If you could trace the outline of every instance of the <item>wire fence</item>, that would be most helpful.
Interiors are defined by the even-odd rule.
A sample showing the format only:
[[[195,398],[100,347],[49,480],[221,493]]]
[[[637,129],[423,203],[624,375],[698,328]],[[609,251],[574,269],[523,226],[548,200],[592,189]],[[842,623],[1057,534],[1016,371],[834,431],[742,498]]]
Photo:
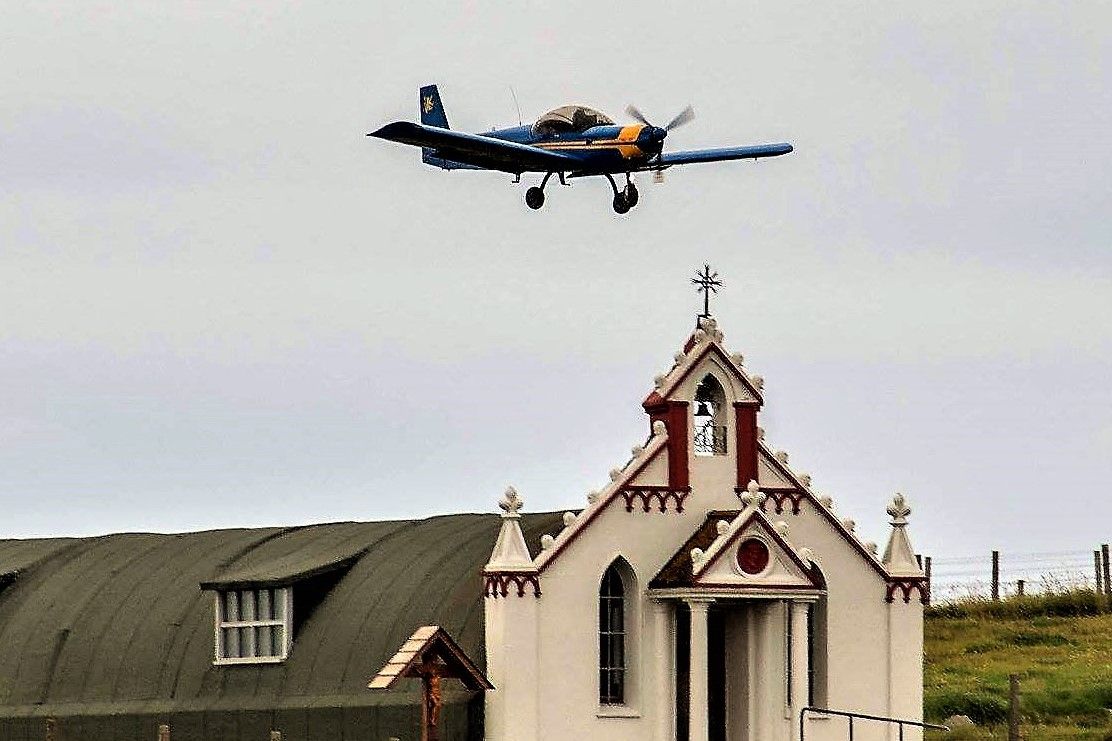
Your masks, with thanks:
[[[1063,591],[1071,589],[1106,589],[1098,573],[1104,563],[1094,560],[1095,550],[1070,550],[1063,551],[1020,553],[999,553],[997,589],[1000,597],[1007,597],[1022,592],[1026,594]],[[990,551],[981,555],[931,558],[931,600],[941,602],[972,597],[989,599],[993,594],[993,556]]]

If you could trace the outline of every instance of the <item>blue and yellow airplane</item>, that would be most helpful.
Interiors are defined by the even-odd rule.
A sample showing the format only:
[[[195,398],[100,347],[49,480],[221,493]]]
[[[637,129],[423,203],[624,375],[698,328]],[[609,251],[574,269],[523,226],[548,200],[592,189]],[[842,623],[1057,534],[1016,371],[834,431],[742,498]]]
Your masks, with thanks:
[[[618,213],[627,213],[640,199],[631,173],[651,171],[659,183],[663,170],[676,165],[771,157],[789,153],[794,149],[788,142],[665,153],[662,146],[669,132],[693,119],[694,113],[690,105],[663,127],[654,126],[632,105],[626,112],[640,123],[622,127],[600,112],[584,106],[566,105],[547,112],[533,124],[493,130],[483,135],[451,131],[437,87],[431,84],[419,90],[420,124],[404,121],[392,122],[367,135],[422,148],[422,162],[444,169],[496,170],[514,174],[518,183],[523,173],[545,173],[540,185],[528,188],[524,200],[531,209],[541,209],[545,199],[544,188],[555,173],[562,184],[566,177],[602,176],[608,180],[614,193],[613,208]],[[620,190],[613,176],[625,174],[626,186]]]

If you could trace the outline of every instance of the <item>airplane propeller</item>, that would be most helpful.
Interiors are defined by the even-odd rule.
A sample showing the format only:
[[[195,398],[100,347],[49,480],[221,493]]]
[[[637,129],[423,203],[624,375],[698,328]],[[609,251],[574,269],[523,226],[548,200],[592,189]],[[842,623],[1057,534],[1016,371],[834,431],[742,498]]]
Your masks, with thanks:
[[[655,138],[661,142],[661,150],[654,156],[658,164],[662,154],[664,139],[670,131],[688,123],[696,117],[692,105],[687,106],[662,128],[654,126],[635,105],[629,105],[626,109],[627,114],[644,125],[654,129]],[[654,171],[654,182],[658,184],[663,182],[663,168],[657,167]]]

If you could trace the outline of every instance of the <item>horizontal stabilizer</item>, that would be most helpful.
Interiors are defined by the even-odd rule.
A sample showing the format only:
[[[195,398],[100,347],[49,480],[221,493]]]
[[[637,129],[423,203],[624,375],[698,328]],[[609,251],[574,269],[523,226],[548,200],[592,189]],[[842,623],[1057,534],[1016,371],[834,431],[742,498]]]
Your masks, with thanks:
[[[578,164],[578,159],[567,155],[500,139],[401,121],[388,124],[368,135],[404,144],[434,149],[438,157],[448,160],[511,173],[534,171],[542,172],[571,170]]]

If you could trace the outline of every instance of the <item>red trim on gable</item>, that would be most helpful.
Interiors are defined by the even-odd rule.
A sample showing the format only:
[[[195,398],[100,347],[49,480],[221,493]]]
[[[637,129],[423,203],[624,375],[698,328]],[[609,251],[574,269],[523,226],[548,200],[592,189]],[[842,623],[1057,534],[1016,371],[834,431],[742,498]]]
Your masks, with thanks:
[[[665,397],[672,392],[675,388],[683,383],[706,357],[713,352],[724,365],[733,372],[737,378],[755,398],[755,402],[734,402],[754,404],[759,407],[763,404],[763,398],[760,392],[749,382],[744,373],[723,351],[716,343],[711,342],[705,347],[679,378],[668,385]]]
[[[853,534],[848,532],[837,517],[819,502],[810,491],[801,485],[796,477],[765,448],[761,445],[761,451],[769,462],[788,480],[794,482],[797,487],[796,491],[800,493],[806,501],[810,502],[814,507],[854,549],[858,551],[879,575],[886,580],[890,578],[882,566],[875,558],[859,541]],[[793,508],[798,506],[793,504]]]
[[[689,402],[683,401],[661,401],[658,405],[645,408],[650,415],[650,425],[659,420],[665,423],[668,436],[667,444],[668,458],[668,487],[675,489],[689,488],[688,413]]]
[[[621,494],[622,489],[612,493],[608,499],[592,511],[578,528],[570,534],[568,538],[557,545],[548,558],[539,568],[537,574],[541,573],[586,529],[601,512]],[[635,470],[628,476],[627,481],[632,481],[654,460],[660,455],[662,450],[668,448],[669,458],[669,477],[673,469],[671,462],[671,446],[672,440],[671,429],[669,426],[669,437],[663,446],[639,464]],[[673,487],[668,488],[678,488],[690,491],[690,487]],[[683,471],[686,475],[686,464]],[[682,508],[682,500],[678,503]],[[684,412],[686,421],[686,408]]]
[[[733,406],[735,411],[736,445],[737,487],[744,490],[750,481],[758,481],[757,407],[752,404],[746,404],[735,402]]]
[[[734,543],[745,535],[745,530],[752,524],[756,523],[776,544],[781,552],[787,555],[792,562],[798,567],[815,589],[823,588],[815,581],[813,572],[799,557],[791,546],[769,524],[763,516],[758,516],[758,511],[754,511],[742,523],[716,554],[713,559],[705,564],[700,571],[704,574],[708,570],[723,557]],[[700,587],[706,586],[699,582],[699,576],[692,576],[692,584]]]

